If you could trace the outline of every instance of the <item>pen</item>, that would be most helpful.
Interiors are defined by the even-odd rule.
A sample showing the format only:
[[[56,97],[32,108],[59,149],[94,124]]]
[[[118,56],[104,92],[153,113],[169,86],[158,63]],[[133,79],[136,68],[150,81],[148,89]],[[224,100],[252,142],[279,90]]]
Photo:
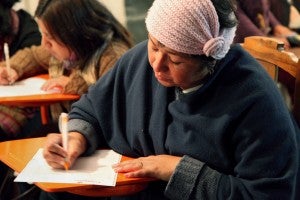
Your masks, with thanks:
[[[9,48],[7,43],[4,43],[4,50],[6,65],[7,72],[8,74],[8,78],[12,77],[11,76],[10,67],[10,59],[9,52]]]
[[[66,113],[61,113],[60,117],[59,118],[59,128],[62,135],[62,144],[65,151],[69,150],[68,149],[68,129],[67,125],[68,121],[68,114]],[[69,168],[69,163],[67,158],[65,158],[65,162],[64,164],[65,170],[68,170]]]

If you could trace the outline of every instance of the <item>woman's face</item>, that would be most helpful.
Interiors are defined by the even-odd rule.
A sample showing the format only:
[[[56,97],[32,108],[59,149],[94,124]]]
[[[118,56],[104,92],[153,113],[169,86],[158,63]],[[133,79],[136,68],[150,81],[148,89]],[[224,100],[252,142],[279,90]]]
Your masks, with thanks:
[[[200,83],[203,78],[207,73],[206,67],[200,66],[200,62],[198,58],[193,57],[186,54],[180,53],[173,50],[164,46],[160,43],[153,37],[149,33],[148,48],[148,57],[150,64],[153,69],[155,76],[159,82],[163,85],[167,87],[172,87],[174,86],[179,87],[182,89],[186,89],[194,87],[200,84]]]
[[[37,19],[37,21],[40,31],[42,35],[42,46],[43,46],[57,59],[61,61],[64,60],[69,59],[71,55],[71,51],[64,45],[60,42],[58,42],[52,37],[44,24],[42,20]]]

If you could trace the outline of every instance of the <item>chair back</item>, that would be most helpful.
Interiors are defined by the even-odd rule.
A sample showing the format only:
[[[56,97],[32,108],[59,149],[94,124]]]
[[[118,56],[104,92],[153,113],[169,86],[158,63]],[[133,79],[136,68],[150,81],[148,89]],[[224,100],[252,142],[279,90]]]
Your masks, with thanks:
[[[241,44],[243,48],[251,54],[255,58],[259,61],[273,79],[275,81],[280,83],[284,85],[290,84],[292,88],[290,95],[292,104],[292,111],[299,126],[300,124],[300,62],[298,57],[294,53],[290,52],[284,50],[284,43],[276,39],[268,37],[260,36],[249,36],[251,37],[246,37],[243,44]],[[284,76],[280,76],[280,74],[287,74]]]

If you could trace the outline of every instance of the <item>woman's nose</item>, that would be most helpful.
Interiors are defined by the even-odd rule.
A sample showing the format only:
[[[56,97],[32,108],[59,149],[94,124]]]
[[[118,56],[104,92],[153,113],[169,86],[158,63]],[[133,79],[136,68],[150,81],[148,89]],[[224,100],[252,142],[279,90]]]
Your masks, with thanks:
[[[164,71],[166,71],[168,68],[166,62],[166,57],[165,55],[161,53],[157,53],[155,56],[154,62],[152,64],[153,70],[157,72]]]

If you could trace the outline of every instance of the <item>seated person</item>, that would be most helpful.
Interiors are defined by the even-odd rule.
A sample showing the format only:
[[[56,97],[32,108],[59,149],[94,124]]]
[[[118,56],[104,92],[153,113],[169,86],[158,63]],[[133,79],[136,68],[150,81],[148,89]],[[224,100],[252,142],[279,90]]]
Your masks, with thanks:
[[[28,13],[21,9],[16,11],[12,8],[16,2],[19,2],[19,0],[2,0],[0,3],[0,61],[4,61],[4,43],[8,44],[10,56],[13,56],[18,50],[35,45],[41,45],[41,35],[37,24],[33,17]],[[15,125],[17,121],[21,121],[25,116],[29,118],[36,114],[39,110],[31,108],[23,109],[22,112],[15,113],[6,106],[0,105],[0,141],[8,139],[7,134],[15,135],[20,130]]]
[[[300,41],[298,45],[297,35],[298,36],[296,32],[281,24],[274,15],[270,9],[270,4],[269,0],[255,0],[257,1],[249,0],[237,0],[237,14],[239,22],[237,29],[236,36],[234,42],[238,43],[242,43],[245,37],[252,36],[263,36],[274,37],[284,42],[287,49],[292,46],[296,46],[300,45]]]
[[[132,46],[132,41],[130,33],[119,23],[109,10],[96,0],[40,0],[35,15],[42,34],[42,46],[33,46],[17,52],[11,59],[11,75],[10,78],[6,72],[5,63],[0,63],[0,84],[6,84],[28,77],[42,73],[49,72],[50,78],[43,86],[42,90],[50,90],[54,88],[58,89],[61,93],[76,94],[82,94],[86,92],[89,86],[95,83],[97,79],[107,72],[114,64],[116,60]],[[24,133],[21,132],[22,128],[28,123],[28,116],[23,114],[27,108],[2,106],[2,109],[8,114],[9,126],[3,126],[3,133],[10,139],[24,137]],[[55,124],[61,111],[68,112],[71,102],[64,102],[60,104],[51,105],[51,115]],[[30,124],[31,127],[38,127],[38,124]],[[19,118],[14,118],[15,114],[23,116]]]
[[[148,40],[137,45],[122,56],[113,68],[105,75],[98,80],[80,100],[74,103],[69,114],[69,142],[67,151],[61,146],[62,140],[61,134],[49,134],[42,153],[50,167],[64,169],[65,158],[69,160],[72,167],[79,156],[92,154],[96,149],[108,147],[123,155],[137,158],[132,160],[122,162],[113,166],[114,170],[128,178],[143,177],[152,177],[158,180],[149,183],[148,187],[139,193],[110,199],[148,199],[163,200],[216,199],[293,199],[300,186],[296,185],[299,169],[299,130],[288,110],[275,83],[257,61],[252,57],[238,44],[232,45],[237,23],[234,0],[155,0],[148,12],[146,19],[146,25],[148,32]],[[50,193],[42,192],[41,196],[45,199],[86,199],[83,197],[73,198],[67,193]]]
[[[21,9],[16,11],[12,7],[20,0],[1,0],[0,3],[0,62],[4,61],[5,57],[4,52],[4,43],[8,44],[10,56],[14,55],[18,50],[35,45],[40,45],[41,41],[41,35],[39,31],[37,23],[31,15],[25,11]],[[26,115],[29,117],[37,113],[37,109],[27,109],[23,111],[20,115],[12,116],[14,115],[6,115],[9,110],[5,109],[4,111],[2,105],[0,105],[0,141],[6,140],[8,138],[4,132],[6,132],[4,127],[8,127],[8,129],[14,129],[13,124],[9,124],[9,120],[13,121],[21,115]],[[1,183],[4,178],[5,172],[8,169],[0,162],[0,177]],[[10,119],[10,117],[14,117]]]

